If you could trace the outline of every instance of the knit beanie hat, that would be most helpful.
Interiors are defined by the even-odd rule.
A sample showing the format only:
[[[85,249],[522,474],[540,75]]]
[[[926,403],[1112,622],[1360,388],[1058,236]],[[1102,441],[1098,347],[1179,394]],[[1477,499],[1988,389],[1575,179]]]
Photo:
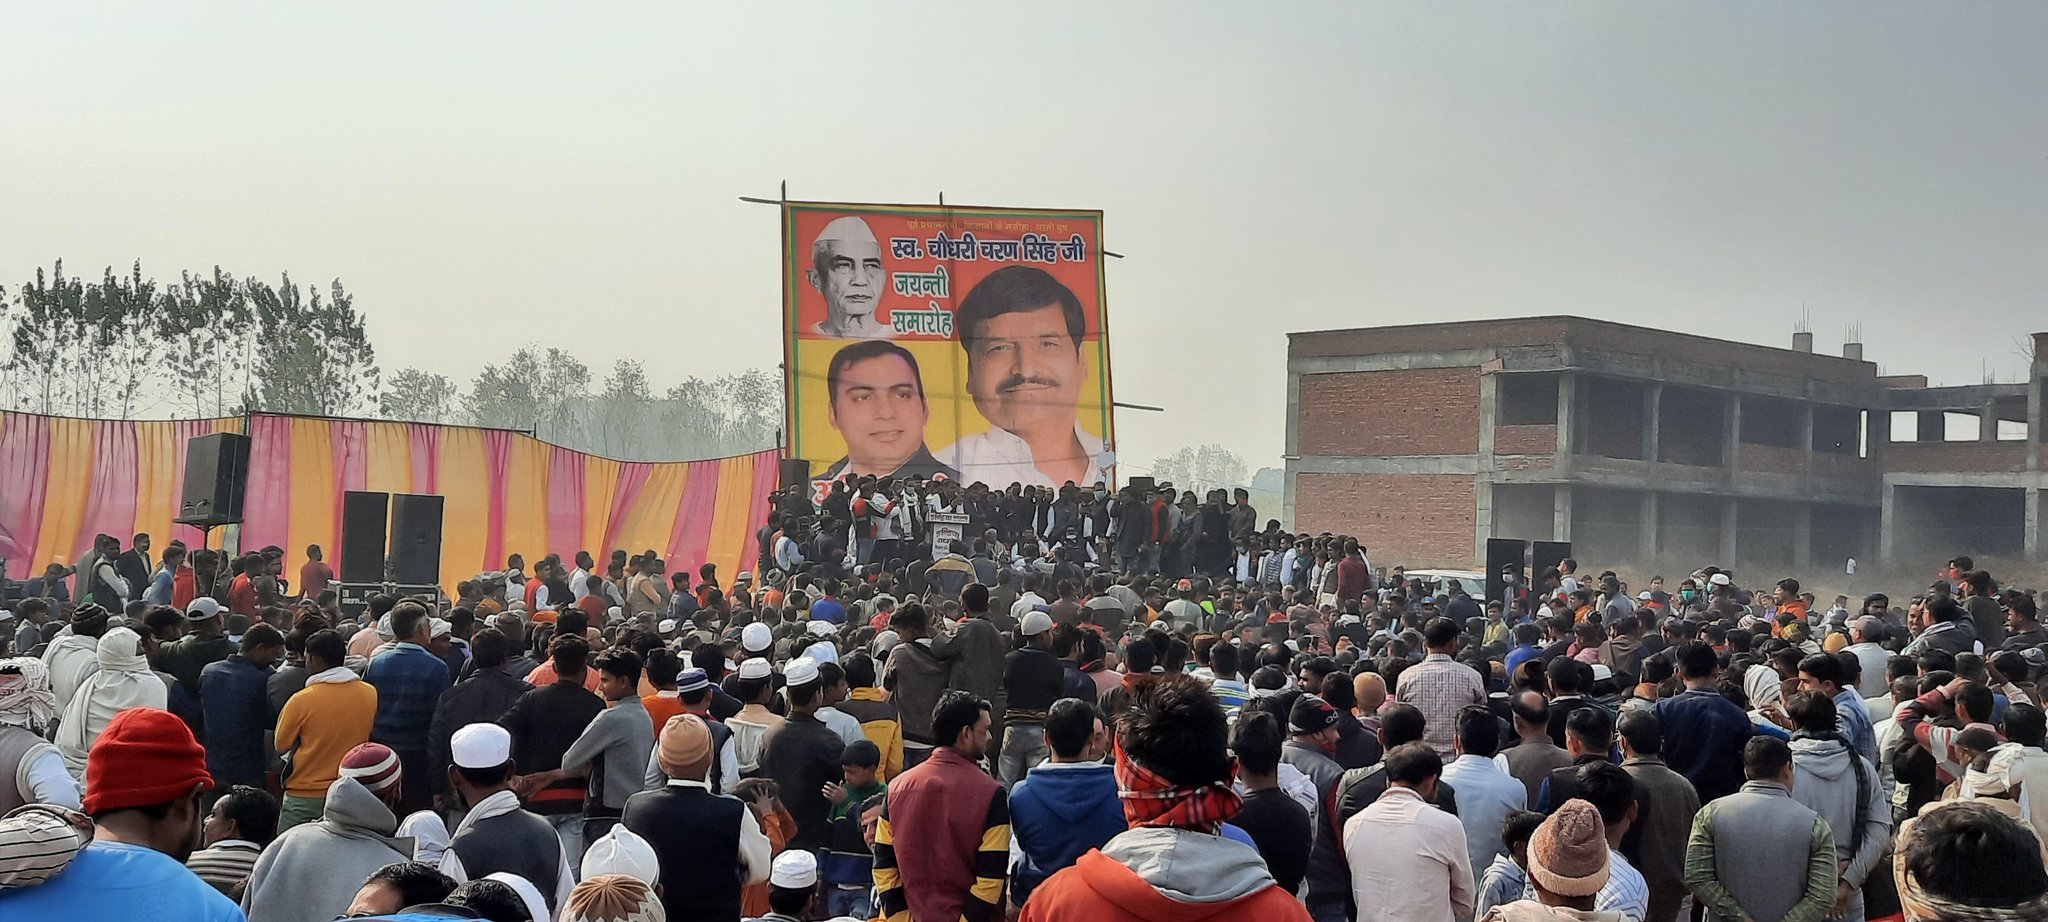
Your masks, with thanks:
[[[1528,846],[1529,873],[1541,888],[1559,896],[1582,897],[1597,894],[1609,879],[1609,855],[1604,825],[1596,808],[1582,798],[1568,801],[1538,827]]]
[[[339,775],[344,778],[353,778],[372,793],[381,796],[401,783],[402,777],[401,763],[395,752],[383,744],[372,742],[366,742],[355,747],[345,754],[340,764]]]
[[[182,720],[165,710],[151,708],[134,708],[116,713],[93,744],[87,758],[84,811],[88,814],[167,803],[191,792],[197,786],[215,784],[206,767],[205,752]]]
[[[712,735],[709,728],[700,717],[688,713],[670,718],[658,737],[657,761],[663,772],[672,779],[703,780],[708,776],[712,757]]]

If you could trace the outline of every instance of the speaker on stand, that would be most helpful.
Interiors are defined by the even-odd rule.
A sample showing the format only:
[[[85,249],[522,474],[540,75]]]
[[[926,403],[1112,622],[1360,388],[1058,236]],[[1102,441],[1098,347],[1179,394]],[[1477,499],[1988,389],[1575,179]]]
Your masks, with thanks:
[[[221,432],[188,440],[185,473],[179,512],[174,521],[208,530],[224,525],[239,524],[242,520],[249,465],[251,441],[245,434]]]
[[[779,460],[779,488],[786,490],[790,488],[807,484],[810,480],[810,462],[803,459],[784,458]]]

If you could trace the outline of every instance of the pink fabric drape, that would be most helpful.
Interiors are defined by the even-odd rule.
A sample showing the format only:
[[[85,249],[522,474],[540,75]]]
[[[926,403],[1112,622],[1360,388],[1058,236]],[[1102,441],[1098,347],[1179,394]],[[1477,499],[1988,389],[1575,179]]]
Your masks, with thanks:
[[[0,557],[8,558],[10,578],[26,579],[41,575],[42,556],[37,546],[50,467],[49,418],[24,414],[8,414],[0,430]]]

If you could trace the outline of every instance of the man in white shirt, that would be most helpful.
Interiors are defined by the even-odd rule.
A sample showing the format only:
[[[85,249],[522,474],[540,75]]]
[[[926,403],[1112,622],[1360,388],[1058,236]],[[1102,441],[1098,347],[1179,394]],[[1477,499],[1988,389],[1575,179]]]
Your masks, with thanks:
[[[1499,747],[1502,722],[1481,704],[1462,709],[1457,716],[1456,758],[1442,770],[1442,780],[1457,792],[1457,816],[1465,831],[1471,868],[1486,868],[1496,855],[1507,854],[1501,835],[1507,816],[1527,808],[1527,787],[1493,761]]]
[[[979,413],[991,423],[989,430],[964,437],[941,453],[969,481],[1049,486],[1112,481],[1114,459],[1105,442],[1080,427],[1077,414],[1083,385],[1089,377],[1083,346],[1089,332],[1083,305],[1075,293],[1043,269],[1015,264],[998,270],[979,281],[961,301],[956,315],[959,338],[967,359],[967,388]]]
[[[1884,623],[1878,618],[1866,615],[1850,623],[1851,644],[1846,650],[1857,657],[1861,668],[1856,684],[1857,691],[1866,700],[1886,695],[1888,691],[1887,665],[1892,654],[1880,645],[1885,638]]]
[[[1038,606],[1050,605],[1037,591],[1040,584],[1037,576],[1025,576],[1024,581],[1024,591],[1011,606],[1010,615],[1013,619],[1021,621],[1024,615],[1032,611]]]
[[[867,513],[874,530],[875,549],[870,562],[886,564],[889,559],[900,556],[900,544],[903,534],[896,516],[898,501],[892,494],[895,485],[892,478],[884,478],[876,483],[874,491],[866,498],[868,509]]]
[[[794,573],[797,566],[805,562],[799,546],[787,531],[778,532],[773,551],[773,557],[776,567],[786,573]]]
[[[1558,565],[1560,573],[1559,591],[1568,595],[1577,591],[1580,587],[1579,582],[1576,578],[1577,563],[1575,559],[1568,557],[1561,560]]]
[[[1441,758],[1425,744],[1418,742],[1398,746],[1386,756],[1388,788],[1376,801],[1343,824],[1343,839],[1358,922],[1454,922],[1472,917],[1475,891],[1464,828],[1458,819],[1435,808],[1431,803],[1443,770]]]
[[[588,551],[579,551],[575,556],[576,567],[570,572],[568,581],[571,592],[574,597],[579,599],[586,595],[590,594],[588,583],[594,563],[592,556]]]
[[[2008,706],[2005,715],[2004,729],[2009,741],[2022,747],[2018,768],[2021,798],[2025,803],[2024,812],[2030,827],[2042,841],[2048,841],[2048,752],[2043,749],[2044,736],[2048,736],[2048,718],[2038,706],[2014,704]]]

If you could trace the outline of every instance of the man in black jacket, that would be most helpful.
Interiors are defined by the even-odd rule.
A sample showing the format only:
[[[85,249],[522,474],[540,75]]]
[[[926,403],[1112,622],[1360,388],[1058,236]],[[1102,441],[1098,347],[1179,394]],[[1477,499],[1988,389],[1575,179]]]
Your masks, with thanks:
[[[429,738],[429,777],[437,798],[444,798],[450,791],[446,768],[450,765],[450,741],[456,731],[472,723],[496,723],[531,687],[506,672],[511,646],[510,639],[497,629],[488,627],[475,632],[470,641],[473,669],[469,675],[442,693],[430,725]]]
[[[1005,734],[996,760],[997,778],[1007,787],[1013,786],[1047,756],[1048,748],[1045,737],[1045,721],[1052,704],[1066,694],[1066,667],[1051,651],[1054,628],[1053,619],[1046,612],[1032,611],[1023,616],[1018,629],[1025,646],[1009,653],[1005,660],[1003,682],[1007,707],[1004,719]]]
[[[149,587],[153,564],[150,558],[152,540],[149,534],[136,534],[130,549],[119,556],[115,564],[116,571],[127,584],[129,591],[128,601],[140,600]]]
[[[588,644],[578,636],[559,636],[551,642],[551,657],[558,679],[550,685],[531,689],[520,696],[498,721],[511,733],[514,759],[523,775],[551,772],[561,768],[563,756],[588,725],[606,708],[605,700],[583,686],[589,653]],[[582,816],[587,783],[581,776],[559,780],[539,790],[528,792],[525,801],[531,811],[548,819],[580,859]]]
[[[765,776],[774,780],[780,791],[780,799],[798,826],[788,842],[789,848],[813,852],[829,844],[831,803],[825,798],[824,786],[841,778],[840,758],[845,744],[837,733],[814,716],[822,702],[822,685],[819,665],[806,656],[789,661],[783,670],[790,711],[784,722],[769,729],[764,738],[760,765]]]

